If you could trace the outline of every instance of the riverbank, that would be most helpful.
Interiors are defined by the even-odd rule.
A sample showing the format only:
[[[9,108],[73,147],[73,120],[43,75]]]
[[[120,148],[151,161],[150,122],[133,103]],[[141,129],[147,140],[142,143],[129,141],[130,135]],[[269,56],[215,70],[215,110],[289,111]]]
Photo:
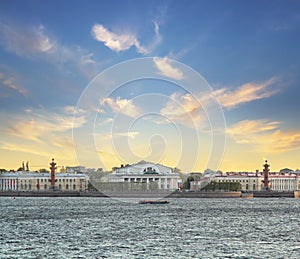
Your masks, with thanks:
[[[241,191],[234,192],[214,191],[208,192],[202,191],[196,192],[192,192],[176,191],[169,195],[168,198],[240,198],[242,193],[241,192]]]
[[[108,197],[108,196],[100,192],[71,192],[51,191],[45,191],[41,192],[33,191],[11,191],[3,192],[4,191],[0,192],[0,196],[13,197]]]
[[[300,194],[300,191],[277,192],[275,191],[259,191],[246,193],[242,193],[241,191],[232,192],[216,191],[206,192],[202,191],[200,192],[196,192],[176,191],[171,193],[167,192],[125,192],[115,193],[117,192],[103,193],[94,191],[92,192],[87,191],[83,192],[72,192],[50,191],[36,192],[38,191],[1,191],[0,196],[13,197],[91,197],[132,198],[157,198],[155,199],[164,198],[299,198]]]

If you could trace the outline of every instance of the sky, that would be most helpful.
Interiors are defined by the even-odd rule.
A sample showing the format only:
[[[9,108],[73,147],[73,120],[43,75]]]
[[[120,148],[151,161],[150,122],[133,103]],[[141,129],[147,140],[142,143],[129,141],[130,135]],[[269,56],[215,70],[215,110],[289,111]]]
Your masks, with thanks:
[[[250,171],[261,170],[265,159],[269,160],[271,172],[286,168],[300,169],[300,72],[300,2],[287,0],[277,1],[195,1],[70,1],[0,0],[0,168],[15,169],[20,168],[22,161],[29,162],[30,169],[47,168],[54,157],[59,167],[80,165],[108,170],[115,166],[134,163],[143,160],[179,168],[184,172],[202,171],[207,168],[225,171]]]

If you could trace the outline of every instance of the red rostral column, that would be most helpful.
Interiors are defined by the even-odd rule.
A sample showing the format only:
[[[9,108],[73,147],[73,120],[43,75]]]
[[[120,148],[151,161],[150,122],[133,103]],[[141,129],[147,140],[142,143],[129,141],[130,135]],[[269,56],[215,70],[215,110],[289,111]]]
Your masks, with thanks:
[[[57,169],[56,164],[54,161],[54,158],[53,158],[51,163],[50,164],[51,168],[50,166],[51,173],[50,171],[50,181],[51,183],[50,187],[51,185],[50,189],[54,190],[55,188],[55,170]]]
[[[266,162],[268,162],[266,159],[264,166],[263,164],[264,168],[263,172],[264,174],[264,187],[267,191],[269,188],[269,182],[268,178],[269,174],[268,175],[269,171],[269,167],[270,165]]]

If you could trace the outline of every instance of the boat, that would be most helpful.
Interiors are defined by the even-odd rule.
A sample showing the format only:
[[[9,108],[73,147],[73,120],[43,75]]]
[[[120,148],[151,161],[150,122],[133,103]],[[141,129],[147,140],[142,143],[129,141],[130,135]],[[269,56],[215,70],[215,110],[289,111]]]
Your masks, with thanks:
[[[140,203],[138,204],[166,204],[170,203],[169,201],[165,200],[142,200],[138,202]]]

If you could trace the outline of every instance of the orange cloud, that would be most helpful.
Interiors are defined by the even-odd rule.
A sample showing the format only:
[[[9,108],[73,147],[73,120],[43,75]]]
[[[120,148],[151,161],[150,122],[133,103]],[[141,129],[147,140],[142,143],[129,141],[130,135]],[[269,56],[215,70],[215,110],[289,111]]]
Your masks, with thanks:
[[[206,120],[206,116],[204,112],[201,104],[190,94],[186,94],[182,95],[175,93],[170,96],[170,100],[166,103],[165,107],[161,109],[160,114],[168,120],[167,122],[173,121],[175,123],[179,123],[193,128],[202,124]]]
[[[216,96],[219,100],[222,106],[226,108],[231,109],[241,104],[269,97],[279,92],[279,89],[270,89],[270,85],[271,86],[279,80],[275,78],[272,78],[268,80],[259,84],[251,83],[247,83],[242,85],[235,90],[230,91],[229,89],[225,88],[219,89],[214,92]]]
[[[103,104],[107,104],[112,110],[112,111],[116,113],[120,113],[127,116],[132,117],[136,117],[140,114],[141,110],[141,109],[134,104],[133,104],[132,100],[123,99],[119,97],[115,98],[117,99],[109,98],[105,98],[103,102]],[[102,112],[104,112],[103,109]]]
[[[76,120],[76,124],[73,123],[73,115],[68,114],[64,108],[61,113],[51,113],[43,111],[38,111],[35,113],[30,110],[27,110],[27,113],[22,116],[16,115],[8,115],[9,117],[5,118],[6,115],[1,115],[3,121],[5,121],[5,128],[0,129],[1,132],[9,136],[17,137],[21,139],[35,141],[39,142],[43,139],[48,139],[51,134],[60,132],[62,133],[75,128],[82,126],[85,122],[85,118],[83,115],[79,116]]]
[[[272,122],[265,120],[259,120],[255,121],[251,120],[244,120],[246,121],[241,121],[227,129],[228,135],[234,139],[236,143],[241,144],[246,144],[251,146],[255,150],[267,153],[280,153],[291,150],[300,148],[300,131],[283,131],[279,129],[280,122],[276,121]]]

